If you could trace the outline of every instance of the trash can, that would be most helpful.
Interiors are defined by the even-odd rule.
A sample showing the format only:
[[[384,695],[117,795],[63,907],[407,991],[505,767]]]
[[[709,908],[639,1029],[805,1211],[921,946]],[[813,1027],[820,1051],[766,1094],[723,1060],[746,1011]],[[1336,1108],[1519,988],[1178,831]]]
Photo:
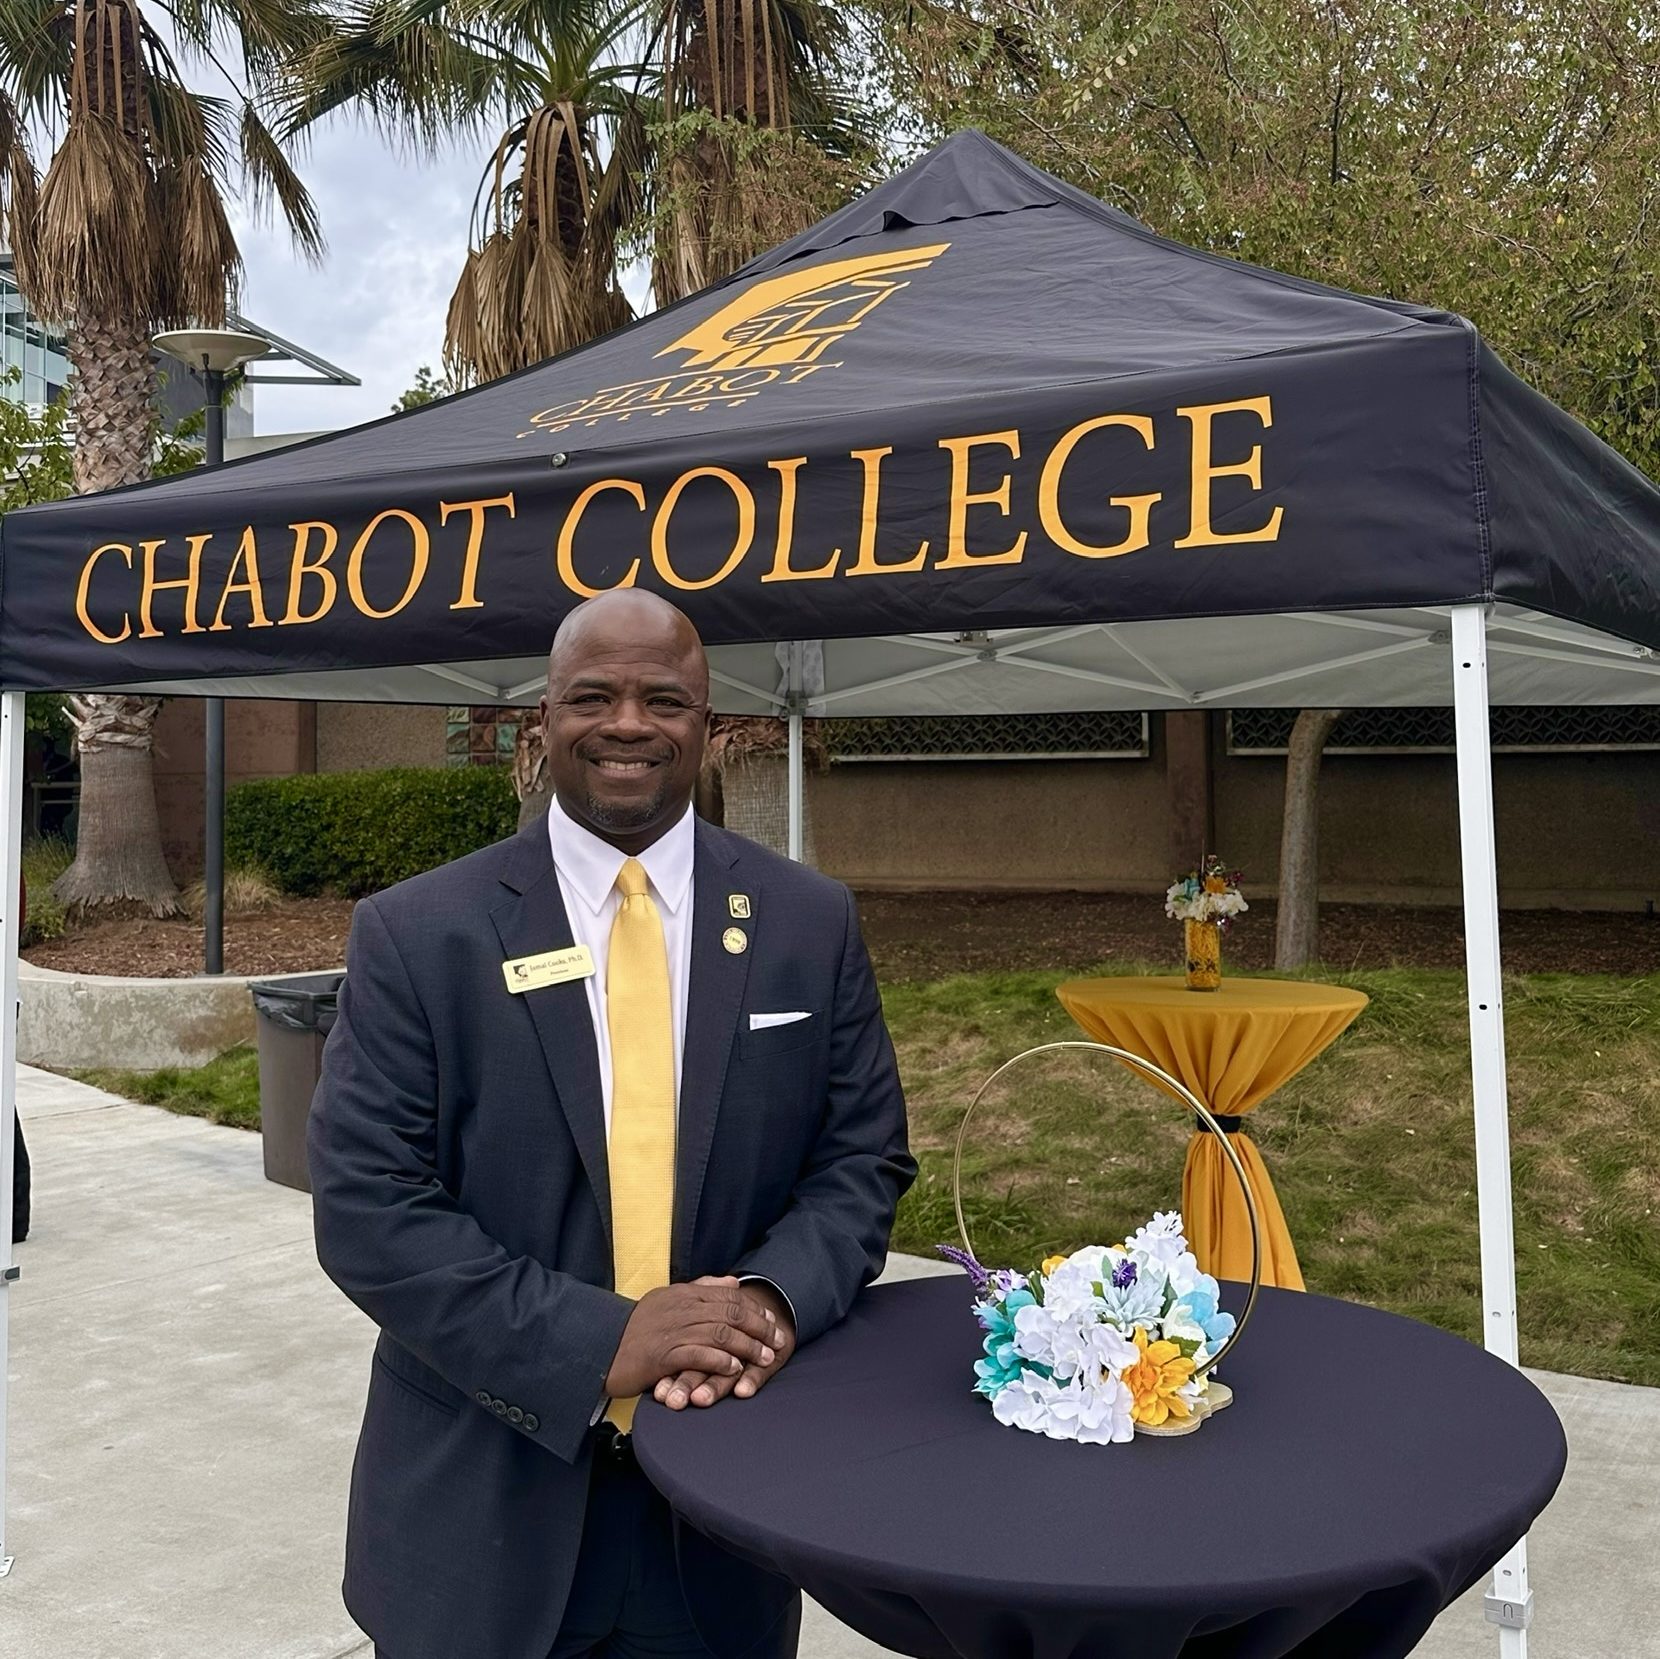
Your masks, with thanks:
[[[253,983],[249,987],[256,1009],[257,1047],[264,1168],[267,1180],[310,1192],[306,1147],[306,1131],[311,1101],[319,1079],[324,1042],[336,1018],[338,990],[346,975],[338,971]]]

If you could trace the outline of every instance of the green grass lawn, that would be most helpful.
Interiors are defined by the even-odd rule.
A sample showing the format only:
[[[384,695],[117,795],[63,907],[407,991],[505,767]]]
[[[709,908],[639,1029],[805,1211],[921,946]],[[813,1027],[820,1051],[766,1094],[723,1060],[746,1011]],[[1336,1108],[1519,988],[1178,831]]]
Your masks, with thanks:
[[[1463,976],[1449,971],[1398,969],[1320,976],[1362,989],[1373,1001],[1348,1034],[1255,1113],[1250,1127],[1272,1170],[1310,1289],[1401,1311],[1476,1339],[1481,1321],[1474,1157]],[[1506,982],[1522,1358],[1548,1369],[1660,1386],[1660,979],[1535,974]],[[971,1229],[982,1260],[1026,1265],[1051,1251],[1115,1239],[1154,1210],[1177,1204],[1188,1125],[1181,1109],[1108,1060],[1076,1053],[1032,1062],[987,1097],[975,1122],[965,1187]],[[1010,973],[888,985],[884,997],[907,1088],[920,1179],[900,1210],[894,1245],[921,1254],[956,1237],[949,1192],[951,1143],[971,1094],[1001,1061],[1034,1044],[1079,1035],[1052,995],[1061,973]],[[109,1091],[239,1126],[258,1127],[254,1053],[242,1048],[197,1071],[80,1074]]]
[[[181,1114],[199,1116],[231,1127],[258,1130],[260,1126],[257,1057],[252,1044],[232,1049],[198,1068],[167,1068],[151,1072],[104,1069],[77,1070],[71,1073],[76,1079],[125,1098],[162,1107]]]
[[[1473,1131],[1463,976],[1457,972],[1399,969],[1321,976],[1363,990],[1373,1001],[1346,1035],[1255,1113],[1249,1127],[1271,1168],[1310,1289],[1397,1310],[1479,1340],[1481,1313]],[[1540,974],[1506,982],[1520,1323],[1525,1364],[1660,1386],[1660,980]],[[1176,1205],[1189,1126],[1179,1107],[1103,1056],[1069,1054],[1030,1061],[988,1095],[973,1123],[964,1183],[969,1226],[982,1260],[1025,1266],[1051,1252],[1116,1239],[1156,1208]],[[885,1001],[903,1067],[921,1176],[899,1213],[895,1246],[920,1253],[956,1237],[950,1197],[950,1149],[967,1102],[997,1064],[1025,1047],[1079,1035],[1052,993],[1065,974],[1018,973],[889,986]]]

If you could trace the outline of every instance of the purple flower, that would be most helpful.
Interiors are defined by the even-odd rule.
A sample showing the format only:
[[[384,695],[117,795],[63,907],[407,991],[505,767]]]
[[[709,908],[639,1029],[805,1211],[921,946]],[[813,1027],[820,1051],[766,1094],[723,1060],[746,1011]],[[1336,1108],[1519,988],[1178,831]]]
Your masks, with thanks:
[[[964,1269],[977,1291],[983,1291],[991,1280],[991,1275],[970,1252],[952,1245],[942,1244],[935,1247],[941,1257]]]
[[[1137,1276],[1137,1267],[1133,1261],[1125,1259],[1114,1269],[1111,1279],[1113,1287],[1121,1290],[1126,1289],[1135,1283]]]

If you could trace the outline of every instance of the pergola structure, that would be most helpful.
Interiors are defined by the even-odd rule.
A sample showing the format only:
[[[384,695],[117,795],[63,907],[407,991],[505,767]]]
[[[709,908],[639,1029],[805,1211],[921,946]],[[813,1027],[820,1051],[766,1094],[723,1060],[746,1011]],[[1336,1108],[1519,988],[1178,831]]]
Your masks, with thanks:
[[[521,374],[377,423],[211,471],[11,514],[0,528],[0,747],[4,1001],[15,999],[23,693],[87,688],[178,695],[518,704],[537,697],[552,628],[581,597],[623,584],[650,586],[682,605],[709,644],[719,708],[790,716],[793,847],[799,852],[803,716],[1449,703],[1455,708],[1486,1346],[1514,1364],[1518,1351],[1488,705],[1660,702],[1660,490],[1509,372],[1463,318],[1342,292],[1183,247],[965,132],[878,189],[704,293]],[[1508,1659],[1525,1655],[1529,1599],[1524,1542],[1497,1564],[1489,1607]],[[15,1032],[5,1023],[0,1055],[0,1205],[9,1205]],[[6,1299],[0,1295],[0,1416],[3,1420]]]

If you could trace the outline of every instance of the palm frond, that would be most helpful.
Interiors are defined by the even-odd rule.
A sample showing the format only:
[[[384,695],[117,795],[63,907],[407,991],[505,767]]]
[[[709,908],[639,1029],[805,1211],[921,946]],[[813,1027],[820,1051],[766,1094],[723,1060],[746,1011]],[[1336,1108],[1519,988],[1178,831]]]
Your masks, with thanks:
[[[158,262],[152,312],[155,322],[173,325],[197,323],[212,327],[223,326],[228,290],[235,290],[241,269],[241,258],[224,207],[223,197],[211,175],[201,166],[182,166],[159,169],[155,183],[157,232],[163,236],[170,256]]]
[[[229,157],[227,138],[230,106],[221,98],[197,93],[176,80],[154,75],[148,81],[151,145],[153,161],[163,166],[201,166],[220,179],[226,176]]]
[[[7,0],[0,8],[0,82],[21,110],[35,117],[47,115],[60,105],[71,56],[73,34],[66,0]]]
[[[18,280],[31,291],[37,275],[37,225],[39,190],[38,176],[28,146],[24,123],[12,98],[0,90],[0,208],[5,209],[0,225],[4,226]]]
[[[510,52],[491,49],[490,40],[447,25],[432,0],[357,0],[337,26],[309,46],[290,63],[290,88],[278,101],[277,133],[285,139],[332,113],[349,107],[389,141],[411,143],[419,150],[432,151],[459,132],[476,131],[488,113],[512,103],[524,87],[535,85],[534,69]]]
[[[276,139],[265,125],[251,102],[244,103],[240,125],[241,158],[255,212],[268,213],[275,204],[301,252],[313,263],[320,263],[327,249],[314,201]]]
[[[67,318],[84,309],[107,311],[132,304],[136,295],[146,310],[153,296],[155,255],[150,209],[153,201],[153,180],[136,145],[114,120],[100,114],[85,114],[71,122],[42,182],[35,222],[35,278],[30,290],[32,303],[48,317]]]
[[[621,169],[615,144],[606,168],[597,166],[593,130],[596,118],[566,99],[538,107],[502,137],[491,159],[476,216],[475,240],[456,286],[446,320],[445,363],[457,381],[492,379],[569,349],[625,322],[631,313],[616,281],[615,249],[620,226],[632,200],[624,171],[636,162],[641,138],[635,128],[627,129]]]
[[[328,31],[331,11],[317,0],[161,0],[182,43],[195,54],[213,58],[220,40],[233,39],[240,50],[244,69],[259,80],[310,47]]]

